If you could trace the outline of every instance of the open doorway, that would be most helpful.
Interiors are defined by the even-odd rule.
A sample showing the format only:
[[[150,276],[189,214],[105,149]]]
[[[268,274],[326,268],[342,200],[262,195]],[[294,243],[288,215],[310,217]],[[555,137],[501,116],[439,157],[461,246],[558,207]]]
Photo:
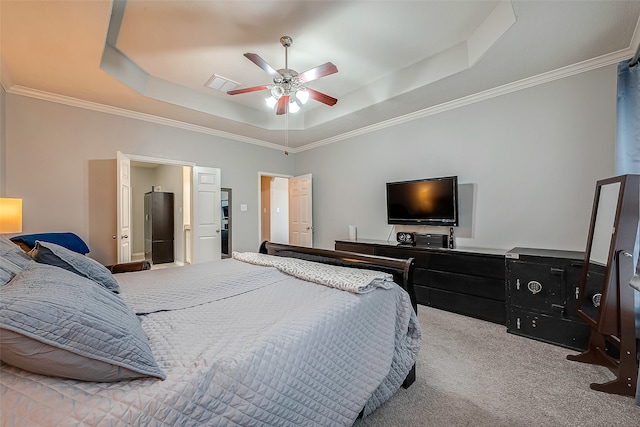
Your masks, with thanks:
[[[312,180],[310,174],[297,177],[263,173],[259,173],[260,200],[260,217],[259,221],[260,233],[260,241],[268,240],[272,242],[312,247],[313,226],[312,219]]]
[[[289,192],[288,183],[289,177],[275,176],[261,176],[261,241],[268,240],[275,243],[289,244],[289,203],[288,196]]]
[[[153,186],[165,190],[170,185],[176,192],[174,226],[176,264],[197,263],[221,259],[221,221],[220,180],[221,172],[219,168],[200,166],[191,163],[126,154],[118,151],[116,166],[117,195],[116,200],[116,231],[113,235],[116,245],[117,263],[131,262],[133,237],[132,222],[132,185],[136,186],[134,179],[132,184],[131,163],[142,163],[157,164],[161,167],[167,165],[175,167],[170,174],[176,178]]]
[[[185,183],[184,178],[185,174],[183,168],[190,171],[190,167],[178,165],[171,165],[141,161],[131,161],[131,257],[133,261],[149,258],[155,263],[163,263],[167,260],[178,265],[183,265],[191,262],[187,258],[185,229],[189,227],[189,208],[185,209],[185,205],[189,207],[191,203],[190,196],[190,181]],[[151,226],[150,218],[155,216],[149,214],[149,195],[153,192],[153,196],[166,196],[171,195],[172,201],[171,208],[172,212],[171,229],[162,234],[164,238],[172,241],[172,256],[155,256],[151,250],[154,244],[148,229],[153,227],[156,231],[163,227],[156,222]],[[158,218],[169,219],[164,215],[155,215]],[[157,200],[150,204],[157,207]]]

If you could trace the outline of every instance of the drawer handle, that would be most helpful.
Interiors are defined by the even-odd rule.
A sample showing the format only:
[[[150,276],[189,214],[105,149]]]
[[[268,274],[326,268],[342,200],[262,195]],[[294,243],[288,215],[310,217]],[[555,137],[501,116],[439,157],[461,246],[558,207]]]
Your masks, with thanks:
[[[550,267],[550,273],[556,275],[563,275],[565,270],[562,268],[556,268],[552,267],[551,269]]]
[[[537,281],[530,281],[527,286],[528,290],[534,295],[542,291],[543,288],[541,283]]]
[[[593,295],[592,300],[593,305],[597,308],[600,307],[602,294],[601,293],[597,293]]]

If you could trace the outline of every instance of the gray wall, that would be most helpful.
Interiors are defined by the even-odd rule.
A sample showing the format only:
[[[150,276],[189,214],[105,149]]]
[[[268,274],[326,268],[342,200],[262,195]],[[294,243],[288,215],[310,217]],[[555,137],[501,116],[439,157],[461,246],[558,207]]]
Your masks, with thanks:
[[[6,193],[6,163],[5,165],[6,157],[6,128],[5,113],[6,93],[3,87],[0,84],[0,197],[8,196]]]
[[[388,181],[451,175],[460,176],[463,222],[457,231],[458,245],[509,249],[516,246],[584,250],[595,180],[613,175],[615,128],[616,66],[609,66],[520,91],[289,156],[280,151],[152,123],[72,107],[10,94],[6,94],[6,193],[24,199],[24,232],[73,230],[83,237],[98,254],[109,253],[103,247],[116,224],[110,212],[95,225],[100,199],[115,203],[115,151],[190,162],[222,169],[222,186],[233,188],[233,246],[236,251],[256,250],[258,242],[258,171],[294,175],[313,173],[315,246],[331,248],[335,239],[347,238],[349,223],[358,226],[358,238],[386,239],[396,230],[386,224],[384,184]],[[423,227],[410,229],[417,231],[440,231]],[[238,205],[247,203],[249,210],[243,213]],[[95,227],[103,227],[103,233],[94,233]],[[102,172],[89,174],[91,168]]]
[[[222,187],[233,188],[233,240],[233,248],[240,251],[256,250],[259,244],[258,225],[259,170],[287,174],[293,173],[293,156],[286,156],[280,151],[210,135],[139,120],[72,107],[8,93],[6,97],[6,145],[7,193],[23,199],[23,228],[25,233],[49,231],[72,231],[87,239],[93,257],[104,263],[114,262],[109,256],[113,243],[109,237],[115,233],[115,173],[109,167],[100,168],[101,174],[89,173],[95,164],[115,163],[116,152],[196,163],[202,166],[221,168]],[[90,221],[90,212],[105,211],[94,207],[101,200],[111,199],[114,221]],[[240,211],[239,204],[248,204],[248,211]]]
[[[518,246],[574,250],[584,250],[596,180],[613,175],[615,130],[616,66],[610,66],[509,94],[297,154],[296,174],[312,173],[314,197],[314,246],[332,248],[335,240],[348,238],[348,225],[357,225],[358,238],[395,239],[395,231],[445,232],[449,230],[436,227],[391,226],[386,223],[385,182],[392,181],[458,175],[460,184],[462,226],[456,231],[458,246],[466,246],[508,249]]]

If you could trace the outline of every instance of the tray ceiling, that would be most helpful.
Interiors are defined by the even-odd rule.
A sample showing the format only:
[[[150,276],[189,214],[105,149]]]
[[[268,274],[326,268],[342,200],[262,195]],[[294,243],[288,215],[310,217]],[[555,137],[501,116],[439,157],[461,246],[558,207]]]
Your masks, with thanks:
[[[0,35],[1,83],[8,92],[181,126],[242,141],[277,147],[284,145],[286,128],[289,147],[295,150],[335,141],[351,135],[439,111],[630,58],[639,43],[640,1],[189,1],[4,1],[0,2]],[[311,82],[308,86],[339,99],[333,108],[311,100],[297,113],[279,117],[265,105],[266,91],[232,96],[204,86],[213,74],[241,83],[239,88],[272,83],[270,76],[242,55],[247,52],[257,53],[276,69],[284,67],[284,50],[278,39],[284,34],[294,38],[288,54],[289,68],[301,72],[331,60],[340,72]]]

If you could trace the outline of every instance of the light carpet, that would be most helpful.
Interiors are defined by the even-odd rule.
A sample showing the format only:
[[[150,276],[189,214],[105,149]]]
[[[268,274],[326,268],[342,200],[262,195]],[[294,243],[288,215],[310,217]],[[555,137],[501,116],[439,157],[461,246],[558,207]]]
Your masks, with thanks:
[[[507,333],[505,326],[419,305],[418,316],[423,332],[422,346],[416,366],[417,381],[408,389],[402,389],[389,401],[365,419],[356,421],[354,427],[417,426],[490,426],[494,427],[539,426],[613,426],[640,427],[640,409],[631,397],[618,396],[591,390],[589,384],[593,382],[605,382],[615,378],[607,368],[565,360],[566,356],[578,352]]]

